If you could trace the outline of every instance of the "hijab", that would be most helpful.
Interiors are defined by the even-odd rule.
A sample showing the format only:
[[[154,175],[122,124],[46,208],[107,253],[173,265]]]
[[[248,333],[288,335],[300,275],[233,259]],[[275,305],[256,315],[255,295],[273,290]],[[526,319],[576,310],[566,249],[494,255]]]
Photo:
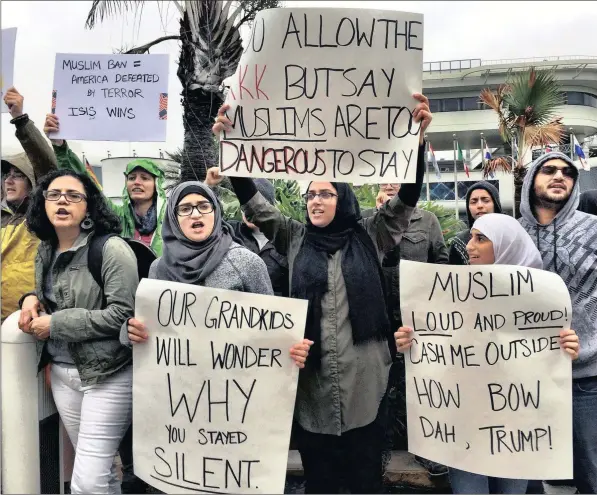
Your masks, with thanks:
[[[183,283],[203,285],[204,281],[216,268],[228,252],[233,241],[232,227],[224,221],[221,205],[212,191],[202,183],[193,181],[182,183],[175,187],[168,199],[162,227],[163,249],[163,254],[158,262],[157,279]],[[206,198],[214,206],[214,225],[213,230],[209,237],[203,241],[199,242],[189,240],[183,233],[180,227],[175,209],[182,199],[186,196],[194,193],[199,194]]]
[[[319,366],[321,357],[321,340],[322,298],[329,291],[328,275],[328,256],[342,250],[341,266],[347,294],[353,341],[356,345],[372,340],[384,340],[389,338],[390,328],[383,285],[383,277],[377,251],[371,238],[360,223],[361,217],[360,209],[356,196],[348,184],[331,182],[338,195],[335,217],[329,225],[323,228],[314,226],[306,213],[306,234],[294,263],[291,285],[291,297],[309,300],[305,337],[315,342],[310,351],[310,360],[314,366]]]
[[[492,241],[495,260],[495,264],[501,264],[522,266],[532,268],[543,269],[543,262],[540,253],[529,235],[516,219],[508,215],[494,213],[484,215],[477,219],[473,224],[472,229],[476,229]]]

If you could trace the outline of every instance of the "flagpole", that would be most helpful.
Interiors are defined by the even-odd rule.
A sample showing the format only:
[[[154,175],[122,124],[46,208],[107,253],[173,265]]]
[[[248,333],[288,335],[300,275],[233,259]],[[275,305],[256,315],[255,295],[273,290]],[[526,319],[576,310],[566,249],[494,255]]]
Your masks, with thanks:
[[[511,142],[512,160],[512,198],[513,202],[512,215],[515,219],[516,217],[515,205],[516,199],[516,190],[514,174],[514,170],[517,164],[515,160],[515,145],[517,149],[516,138],[514,135]]]
[[[459,219],[459,215],[458,194],[458,180],[457,171],[456,148],[456,134],[453,134],[453,144],[454,166],[454,183],[455,205],[455,215],[457,220]]]
[[[570,132],[570,157],[573,162],[574,160],[574,148],[573,139],[574,141],[573,128],[571,127],[569,128]]]
[[[481,145],[482,167],[483,167],[483,177],[485,174],[486,159],[485,154],[485,146],[484,133],[482,132],[480,133]]]
[[[428,203],[430,200],[430,189],[429,168],[429,143],[427,139],[427,135],[424,136],[426,145],[425,150],[426,148],[425,155],[426,177],[426,184],[427,186],[426,199]]]

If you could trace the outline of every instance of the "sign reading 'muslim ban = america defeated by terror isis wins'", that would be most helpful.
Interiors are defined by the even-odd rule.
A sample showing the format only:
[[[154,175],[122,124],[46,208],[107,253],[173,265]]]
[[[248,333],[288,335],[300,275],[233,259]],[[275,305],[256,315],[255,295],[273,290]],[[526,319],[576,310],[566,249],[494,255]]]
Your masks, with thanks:
[[[318,8],[286,8],[261,11],[256,17],[251,36],[235,74],[224,82],[228,89],[226,102],[232,107],[226,113],[235,126],[231,133],[222,133],[220,144],[220,169],[225,175],[370,183],[415,181],[420,124],[413,121],[413,112],[418,102],[411,96],[422,90],[423,36],[423,16],[419,14],[368,9]]]
[[[135,475],[166,493],[284,493],[288,453],[299,370],[290,358],[289,348],[303,339],[308,301],[224,290],[170,282],[144,279],[140,284],[136,296],[135,316],[148,327],[149,341],[134,346],[133,413],[134,433],[133,446]]]
[[[60,139],[102,141],[141,141],[158,142],[166,140],[166,132],[168,101],[168,55],[132,55],[56,54],[51,112],[59,116],[60,130],[53,138]]]
[[[523,479],[572,479],[572,368],[570,356],[560,348],[560,331],[571,327],[572,311],[570,297],[563,281],[557,274],[531,268],[502,265],[465,266],[435,265],[405,261],[400,264],[401,311],[404,324],[413,328],[413,345],[405,354],[409,452],[451,467],[486,476]]]

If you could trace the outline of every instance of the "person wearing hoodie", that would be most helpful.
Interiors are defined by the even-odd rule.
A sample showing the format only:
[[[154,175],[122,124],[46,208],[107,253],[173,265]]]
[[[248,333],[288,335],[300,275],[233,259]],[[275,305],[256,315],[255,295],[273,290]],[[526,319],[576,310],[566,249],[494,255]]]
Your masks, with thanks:
[[[574,480],[579,493],[597,493],[597,424],[595,418],[597,408],[597,217],[577,210],[579,203],[578,169],[567,155],[559,152],[550,152],[541,156],[530,165],[522,187],[520,212],[522,217],[518,220],[532,238],[541,254],[544,268],[561,276],[568,288],[572,302],[572,326],[579,335],[581,348],[578,359],[572,364],[573,386],[573,416]]]
[[[122,237],[131,238],[142,242],[153,250],[158,257],[162,254],[162,245],[161,228],[166,208],[166,195],[164,189],[164,173],[156,163],[150,159],[140,158],[129,162],[124,172],[125,184],[122,195],[122,205],[118,205],[106,198],[111,208],[120,218],[122,225]],[[79,173],[87,173],[84,165],[64,140],[57,140],[51,139],[58,163],[58,168],[74,170]],[[59,123],[57,115],[47,114],[44,130],[48,136],[59,131]]]
[[[492,213],[502,213],[502,209],[498,190],[488,182],[484,181],[479,181],[471,186],[467,191],[466,198],[466,206],[468,222],[468,228],[455,236],[451,243],[449,255],[449,264],[456,265],[469,265],[469,260],[466,247],[471,238],[470,230],[475,220],[485,214]]]
[[[17,138],[25,152],[3,157],[1,161],[2,192],[1,221],[1,269],[2,273],[1,290],[1,321],[19,309],[18,302],[22,294],[34,290],[35,282],[35,258],[39,241],[34,234],[28,231],[25,221],[30,195],[38,180],[58,167],[52,150],[41,133],[23,110],[24,97],[12,86],[6,92],[4,100],[12,117],[11,123],[15,125]]]
[[[260,230],[257,226],[247,220],[243,211],[242,214],[242,221],[234,220],[228,220],[228,224],[233,228],[234,236],[241,241],[245,247],[257,255],[265,262],[275,295],[283,297],[288,297],[288,264],[286,256],[281,255],[275,248],[275,247]],[[275,189],[272,183],[267,179],[254,179],[255,186],[270,205],[275,206]],[[213,167],[207,170],[205,184],[212,188],[216,187],[223,181],[223,176],[220,176],[218,167]]]

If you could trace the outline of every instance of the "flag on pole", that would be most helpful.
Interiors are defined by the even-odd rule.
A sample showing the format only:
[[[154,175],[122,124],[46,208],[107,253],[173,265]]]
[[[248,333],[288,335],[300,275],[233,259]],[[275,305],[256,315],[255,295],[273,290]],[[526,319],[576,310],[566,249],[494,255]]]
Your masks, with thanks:
[[[436,174],[437,179],[441,181],[441,175],[436,158],[434,153],[434,149],[429,141],[429,150],[431,157],[432,164]]]
[[[463,162],[464,166],[464,170],[468,178],[469,177],[470,179],[470,173],[468,165],[465,160],[464,157],[463,153],[458,142],[457,141],[458,159],[459,160],[461,160]]]
[[[578,141],[575,135],[572,135],[575,154],[577,155],[584,171],[590,171],[590,167],[587,160],[583,150]]]
[[[94,172],[92,167],[89,163],[86,157],[84,157],[85,166],[87,173],[92,180],[93,180],[100,191],[102,191],[102,187],[97,177]]]
[[[487,146],[487,142],[485,140],[484,142],[484,151],[483,149],[484,159],[487,161],[492,160],[492,156]],[[490,178],[495,178],[494,172],[490,170],[489,175]]]

